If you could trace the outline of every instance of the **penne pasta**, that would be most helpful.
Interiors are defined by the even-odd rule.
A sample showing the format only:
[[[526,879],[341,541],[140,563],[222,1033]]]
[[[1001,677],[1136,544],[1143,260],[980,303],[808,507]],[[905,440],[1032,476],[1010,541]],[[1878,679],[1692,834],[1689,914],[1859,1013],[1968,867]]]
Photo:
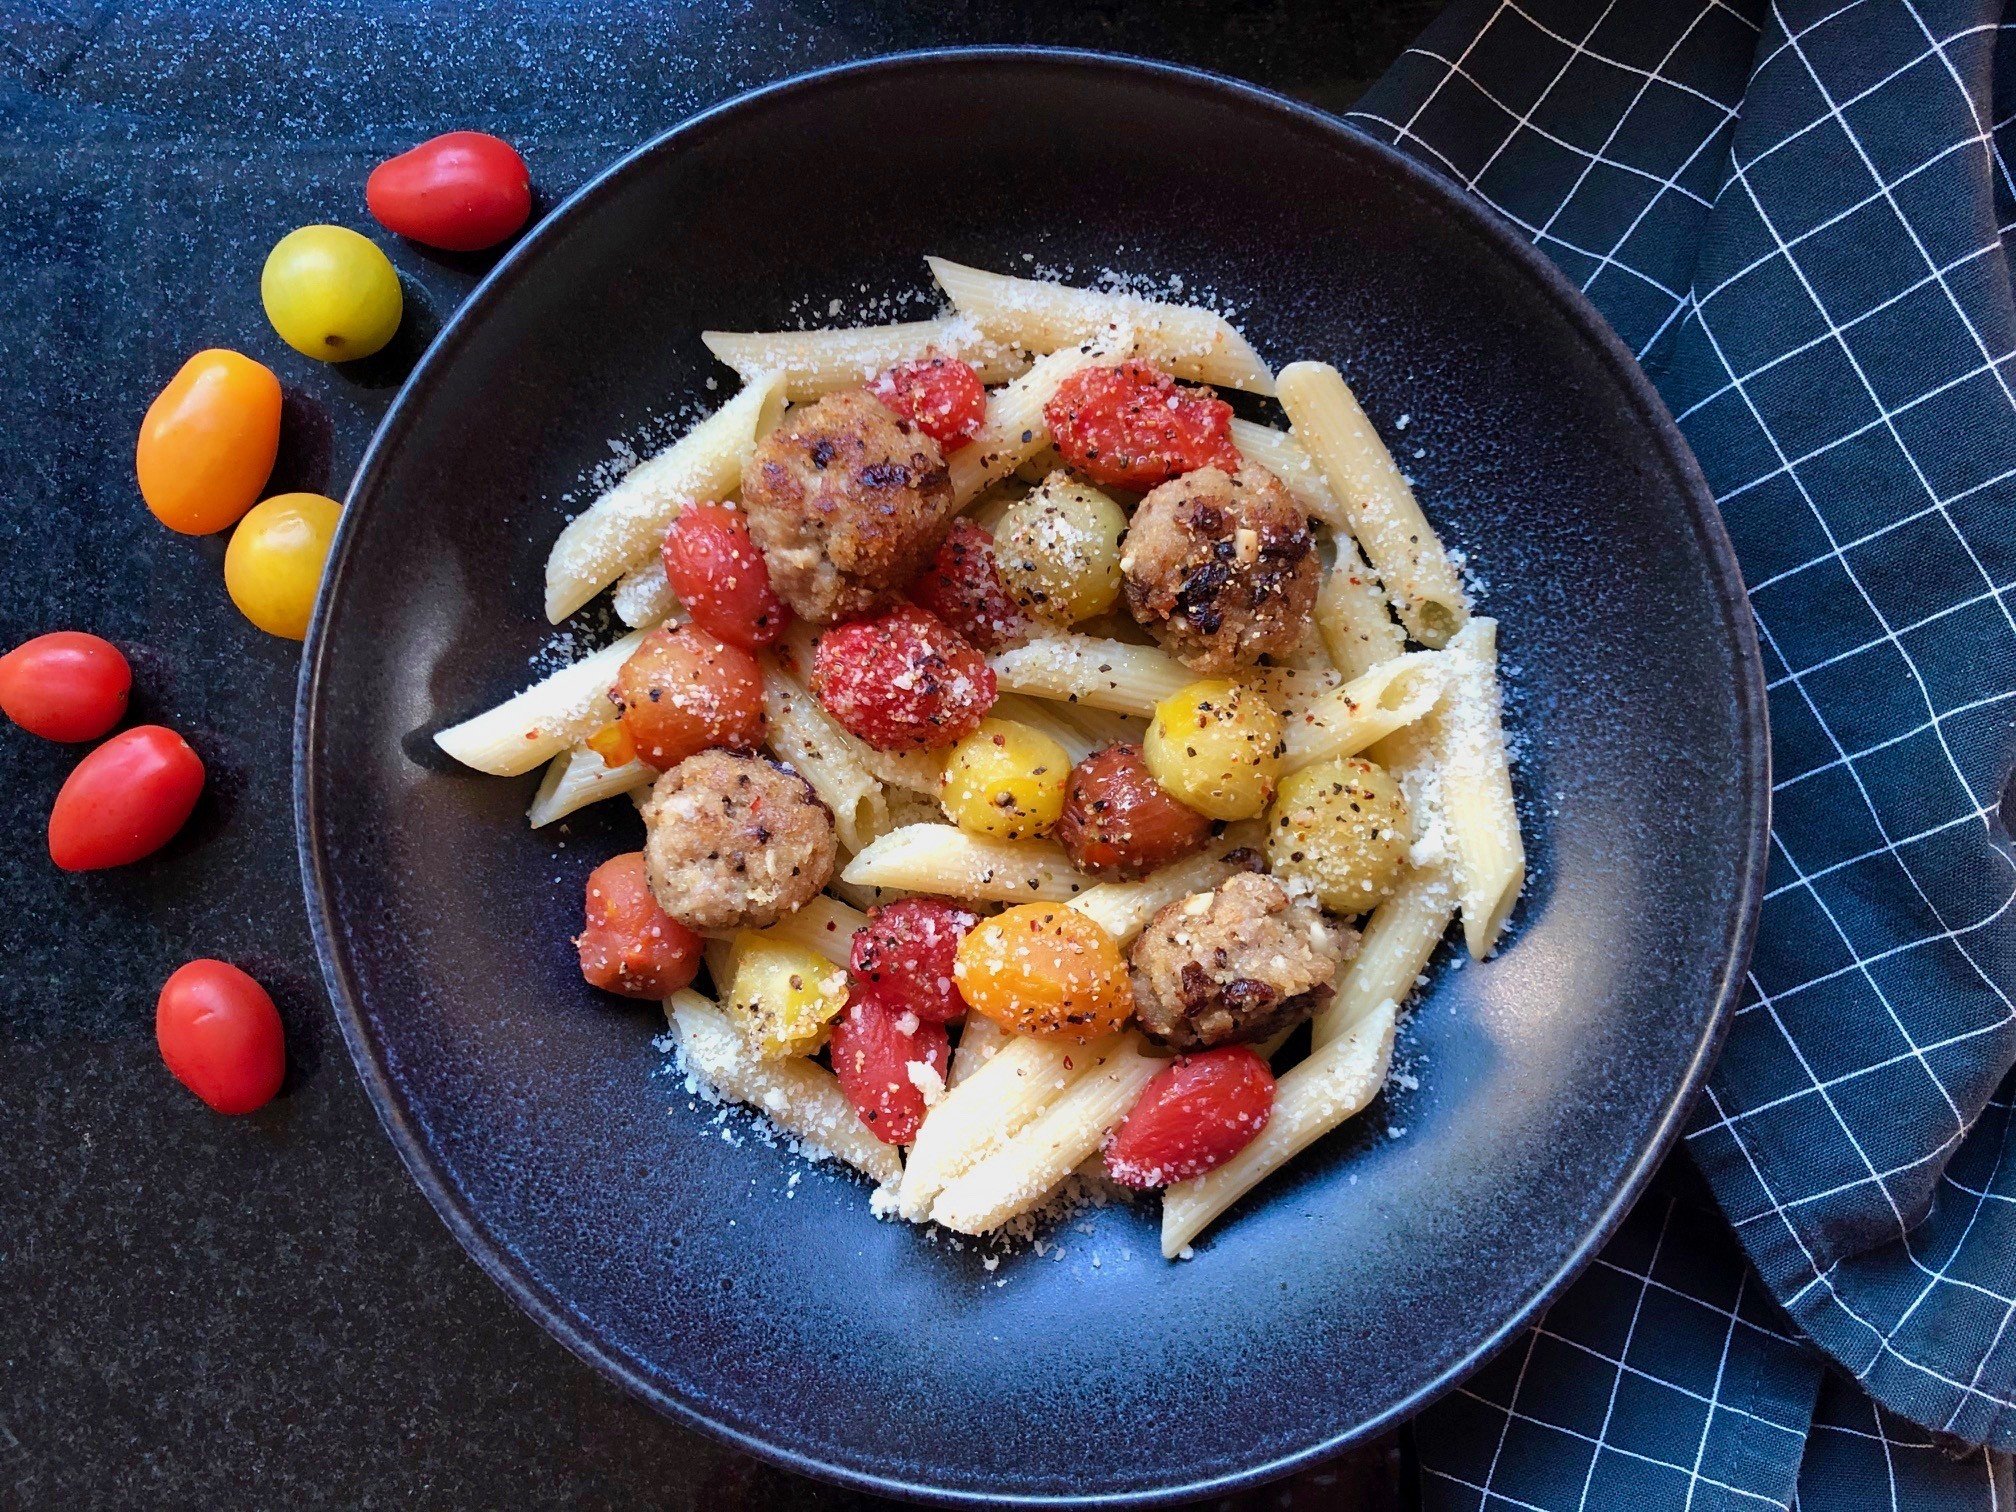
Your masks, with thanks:
[[[1512,792],[1496,674],[1496,620],[1476,617],[1450,642],[1451,684],[1440,705],[1436,743],[1443,815],[1455,853],[1458,896],[1466,943],[1473,958],[1482,960],[1495,944],[1524,884],[1525,856]]]
[[[948,462],[955,499],[961,509],[993,485],[1002,481],[1051,444],[1044,408],[1064,380],[1082,369],[1119,360],[1129,350],[1124,340],[1070,346],[1038,359],[1024,375],[988,395],[985,422],[973,440],[953,453]]]
[[[836,836],[847,851],[858,851],[884,831],[888,813],[882,782],[861,758],[866,746],[838,725],[794,677],[773,657],[764,668],[763,685],[766,722],[766,742],[772,752],[803,776],[833,815]]]
[[[1083,760],[1102,744],[1079,726],[1062,717],[1061,711],[1068,707],[1051,701],[1030,699],[1017,694],[1007,693],[998,696],[987,717],[1009,720],[1027,726],[1055,741],[1064,749],[1073,765]]]
[[[667,580],[662,554],[654,554],[642,564],[625,573],[612,591],[612,605],[621,622],[633,628],[654,626],[667,621],[680,612],[681,607]]]
[[[1383,588],[1367,563],[1355,539],[1345,530],[1334,534],[1335,559],[1322,576],[1315,612],[1317,628],[1332,662],[1346,678],[1355,678],[1405,653],[1405,637],[1393,617]]]
[[[1337,370],[1326,364],[1297,362],[1281,372],[1280,399],[1291,420],[1294,435],[1322,471],[1410,636],[1434,650],[1446,645],[1468,616],[1467,600],[1454,567],[1383,442]]]
[[[1139,1034],[1127,1033],[1076,1077],[1067,1089],[1026,1126],[945,1186],[931,1207],[932,1220],[959,1233],[986,1233],[1041,1204],[1054,1188],[1099,1149],[1106,1136],[1130,1111],[1144,1086],[1168,1062],[1149,1054]]]
[[[1288,432],[1235,417],[1231,423],[1233,441],[1246,462],[1256,464],[1278,477],[1304,511],[1337,531],[1349,530],[1347,518],[1317,465]]]
[[[581,740],[616,717],[607,695],[624,663],[644,638],[644,631],[637,631],[558,671],[488,711],[435,734],[436,744],[451,757],[477,770],[506,777],[526,772]]]
[[[760,437],[781,417],[784,401],[782,383],[767,374],[741,391],[676,442],[637,467],[565,527],[547,557],[545,610],[555,624],[585,605],[596,593],[656,554],[672,520],[688,501],[721,499],[740,487],[742,469]]]
[[[1280,1076],[1272,1112],[1262,1133],[1229,1161],[1201,1177],[1174,1184],[1164,1192],[1161,1245],[1164,1258],[1177,1258],[1206,1227],[1242,1196],[1301,1151],[1363,1109],[1381,1091],[1391,1059],[1397,1013],[1391,1005],[1384,1005]]]
[[[866,921],[866,913],[840,900],[820,894],[774,925],[750,932],[761,938],[798,946],[824,956],[835,964],[844,967],[849,966],[852,936]],[[709,933],[708,956],[711,971],[716,945],[731,939],[742,931],[727,930]]]
[[[1068,633],[1042,636],[989,659],[1001,691],[1078,703],[1137,717],[1152,717],[1156,704],[1196,680],[1196,675],[1158,648]]]
[[[1456,911],[1456,891],[1445,868],[1432,866],[1414,869],[1404,877],[1397,891],[1374,910],[1363,929],[1359,951],[1349,964],[1337,991],[1312,1022],[1312,1049],[1320,1049],[1341,1036],[1382,1004],[1404,1006]]]
[[[705,330],[700,337],[714,356],[748,383],[765,374],[779,375],[786,398],[795,403],[810,401],[837,390],[856,387],[898,363],[928,355],[952,357],[972,365],[986,384],[1006,383],[1028,369],[1028,352],[989,339],[972,320],[960,316],[923,321],[839,329],[747,333]]]
[[[882,1143],[865,1127],[833,1074],[806,1057],[759,1058],[739,1031],[717,1005],[694,991],[684,990],[667,999],[666,1013],[678,1036],[687,1068],[722,1098],[750,1105],[808,1146],[854,1166],[882,1186],[893,1186],[903,1174],[896,1148]]]
[[[1447,677],[1444,653],[1414,652],[1380,665],[1306,705],[1301,712],[1288,719],[1283,740],[1282,771],[1284,775],[1319,761],[1355,755],[1426,715],[1440,697]]]
[[[528,824],[535,829],[558,821],[583,808],[603,800],[647,789],[659,775],[656,769],[636,760],[611,768],[600,755],[583,744],[575,744],[551,760],[527,813]]]
[[[990,1154],[1052,1104],[1079,1075],[1117,1041],[1117,1036],[1087,1045],[1013,1035],[984,1064],[970,1073],[927,1113],[912,1147],[898,1195],[898,1211],[910,1221],[924,1222],[945,1186]]]
[[[1273,375],[1245,338],[1220,315],[1200,307],[1153,301],[1134,295],[1086,289],[992,273],[927,256],[933,275],[959,312],[995,340],[1045,353],[1088,339],[1111,326],[1127,327],[1138,335],[1140,355],[1182,377],[1265,395],[1274,393]]]
[[[1058,846],[1044,841],[1008,841],[973,835],[946,823],[916,823],[878,838],[856,855],[840,874],[845,883],[943,895],[963,900],[1032,901],[1066,901],[1094,885],[1091,879],[1076,871]]]
[[[957,1044],[954,1048],[947,1076],[948,1087],[956,1086],[994,1057],[1009,1039],[1008,1032],[994,1021],[976,1013],[969,1012],[963,1023]]]
[[[1223,858],[1229,851],[1258,844],[1262,837],[1253,824],[1240,824],[1227,831],[1210,849],[1137,880],[1101,883],[1087,890],[1067,905],[1095,920],[1125,949],[1161,908],[1182,898],[1214,888],[1237,868]]]

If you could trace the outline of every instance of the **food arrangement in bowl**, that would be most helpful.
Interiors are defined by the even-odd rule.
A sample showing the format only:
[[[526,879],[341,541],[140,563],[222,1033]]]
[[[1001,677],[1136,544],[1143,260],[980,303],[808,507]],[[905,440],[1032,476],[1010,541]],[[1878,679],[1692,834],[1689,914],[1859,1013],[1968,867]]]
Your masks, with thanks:
[[[638,802],[647,839],[590,875],[578,955],[590,984],[663,1003],[692,1083],[869,1177],[875,1211],[971,1235],[1013,1235],[1092,1185],[1161,1192],[1161,1251],[1174,1259],[1236,1200],[1370,1103],[1386,1080],[1399,1016],[1451,924],[1477,959],[1495,949],[1526,875],[1497,684],[1497,623],[1481,615],[1396,461],[1334,367],[1296,361],[1275,374],[1224,316],[1202,307],[985,272],[930,258],[952,313],[902,325],[704,336],[743,384],[718,410],[629,473],[565,527],[546,562],[545,611],[558,623],[607,590],[630,634],[434,738],[458,762],[505,777],[548,765],[529,814],[536,827],[625,794]],[[1238,417],[1218,388],[1278,399],[1288,430]]]

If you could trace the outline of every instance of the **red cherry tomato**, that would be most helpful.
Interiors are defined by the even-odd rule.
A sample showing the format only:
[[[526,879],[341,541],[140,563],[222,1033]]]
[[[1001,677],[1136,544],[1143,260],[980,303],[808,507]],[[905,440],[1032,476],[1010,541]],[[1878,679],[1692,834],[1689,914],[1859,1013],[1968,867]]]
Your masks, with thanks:
[[[816,697],[842,726],[880,750],[922,749],[952,745],[978,727],[996,698],[995,677],[984,659],[966,640],[934,616],[905,603],[878,618],[840,625],[822,634],[815,651],[811,682]]]
[[[752,751],[762,743],[765,725],[762,668],[752,654],[714,638],[695,624],[651,631],[622,666],[611,695],[635,757],[663,772],[701,750],[716,746]]]
[[[913,1063],[922,1063],[941,1083],[949,1063],[949,1039],[943,1024],[925,1022],[881,998],[877,992],[857,985],[831,1033],[829,1051],[834,1073],[862,1121],[884,1144],[907,1144],[913,1140],[926,1112],[925,1094],[910,1070]]]
[[[590,874],[585,887],[585,930],[575,941],[584,978],[593,987],[632,998],[661,999],[689,985],[697,973],[704,943],[692,930],[663,913],[650,889],[645,859],[640,851],[615,855]]]
[[[934,897],[903,898],[871,910],[865,923],[852,937],[850,963],[856,982],[871,988],[886,1003],[899,1011],[907,1009],[926,1023],[948,1023],[963,1018],[968,1008],[952,979],[959,943],[979,921],[977,914],[950,900]]]
[[[931,566],[906,591],[916,604],[945,622],[982,651],[992,653],[1023,642],[1029,636],[1030,623],[1004,585],[997,568],[992,535],[968,518],[956,519]]]
[[[160,848],[180,830],[195,806],[206,779],[202,761],[178,733],[161,726],[138,726],[118,734],[85,756],[62,785],[52,808],[48,829],[48,851],[57,866],[67,871],[93,870],[133,863]]]
[[[367,179],[366,198],[370,213],[389,230],[435,248],[454,251],[476,251],[497,245],[523,227],[532,210],[528,168],[518,152],[499,138],[479,132],[457,131],[435,137],[379,165]]]
[[[986,390],[976,370],[961,360],[944,357],[928,357],[900,364],[880,374],[869,387],[874,396],[937,441],[947,455],[970,442],[981,428],[985,418]]]
[[[663,544],[663,562],[669,586],[700,626],[721,640],[751,651],[774,643],[782,633],[790,615],[773,590],[764,558],[752,540],[744,514],[728,505],[704,504],[687,507],[673,522]]]
[[[213,959],[197,959],[176,970],[165,983],[157,1001],[156,1026],[158,1050],[171,1073],[216,1112],[235,1115],[252,1112],[272,1099],[280,1089],[285,1073],[284,1035],[280,1017],[269,994],[256,980],[235,966]]]
[[[1064,380],[1044,409],[1058,451],[1072,467],[1094,482],[1145,491],[1184,473],[1208,466],[1236,474],[1243,462],[1231,435],[1232,409],[1207,388],[1185,388],[1148,363],[1132,359],[1112,367],[1086,368]]]
[[[115,726],[126,710],[132,679],[129,663],[115,646],[99,637],[80,632],[62,631],[35,637],[0,658],[0,712],[30,733],[59,742],[93,741]]]
[[[1123,1185],[1146,1189],[1196,1177],[1224,1164],[1260,1134],[1271,1116],[1276,1083],[1266,1063],[1246,1045],[1231,1045],[1179,1058],[1149,1081],[1129,1114],[1108,1142],[1105,1157],[1109,1175]]]

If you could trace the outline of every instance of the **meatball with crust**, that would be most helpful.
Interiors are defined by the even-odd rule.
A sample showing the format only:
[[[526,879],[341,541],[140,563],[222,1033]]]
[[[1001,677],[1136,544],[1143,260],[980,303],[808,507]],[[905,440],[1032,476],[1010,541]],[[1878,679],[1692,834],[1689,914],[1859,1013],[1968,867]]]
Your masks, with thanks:
[[[805,409],[794,409],[776,431],[759,443],[744,469],[741,501],[753,538],[763,553],[773,588],[795,613],[811,623],[826,624],[870,614],[929,565],[949,527],[955,508],[948,469],[937,442],[863,390],[831,393]]]
[[[797,910],[824,888],[833,872],[837,847],[831,814],[802,776],[764,757],[711,748],[688,758],[658,778],[642,811],[648,833],[645,852],[649,886],[660,907],[674,919],[700,932],[764,927]]]
[[[1325,917],[1308,904],[1291,899],[1280,883],[1270,876],[1241,871],[1211,890],[1172,902],[1159,911],[1131,948],[1130,967],[1137,1017],[1148,1037],[1183,1052],[1235,1042],[1262,1040],[1307,1018],[1330,998],[1338,969],[1358,950],[1358,932]]]
[[[1321,574],[1309,521],[1283,485],[1270,472],[1250,464],[1234,476],[1212,467],[1189,472],[1155,488],[1140,502],[1126,537],[1122,562],[1127,606],[1170,652],[1192,670],[1215,677],[1255,663],[1263,655],[1285,656],[1297,649],[1310,627]]]

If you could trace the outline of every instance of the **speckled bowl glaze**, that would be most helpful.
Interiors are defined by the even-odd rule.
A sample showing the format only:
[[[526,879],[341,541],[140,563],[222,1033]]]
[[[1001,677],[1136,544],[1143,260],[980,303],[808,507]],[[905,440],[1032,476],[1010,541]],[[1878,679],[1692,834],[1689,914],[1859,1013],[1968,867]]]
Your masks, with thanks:
[[[354,486],[305,658],[296,736],[300,852],[326,977],[359,1072],[412,1174],[475,1259],[569,1349],[668,1412],[781,1463],[862,1487],[952,1501],[1173,1501],[1275,1475],[1394,1425],[1490,1355],[1592,1255],[1667,1147],[1712,1059],[1748,946],[1762,866],[1768,790],[1760,673],[1734,561],[1699,474],[1657,397],[1595,312],[1521,239],[1443,181],[1326,116],[1241,84],[1126,59],[1015,50],[908,55],[790,81],[698,116],[609,169],[513,249],[448,325],[388,415]],[[672,409],[717,400],[731,382],[698,341],[702,327],[763,329],[891,291],[923,291],[926,251],[983,265],[1173,275],[1232,304],[1266,356],[1340,363],[1501,618],[1534,877],[1508,949],[1484,967],[1444,963],[1408,1029],[1387,1096],[1222,1220],[1185,1264],[1158,1258],[1154,1207],[1104,1209],[1004,1258],[870,1215],[858,1180],[799,1162],[687,1096],[665,1070],[658,1016],[587,991],[570,950],[586,871],[639,836],[627,803],[533,834],[521,818],[532,785],[453,770],[429,736],[520,685],[551,632],[539,615],[542,558],[591,469]]]

